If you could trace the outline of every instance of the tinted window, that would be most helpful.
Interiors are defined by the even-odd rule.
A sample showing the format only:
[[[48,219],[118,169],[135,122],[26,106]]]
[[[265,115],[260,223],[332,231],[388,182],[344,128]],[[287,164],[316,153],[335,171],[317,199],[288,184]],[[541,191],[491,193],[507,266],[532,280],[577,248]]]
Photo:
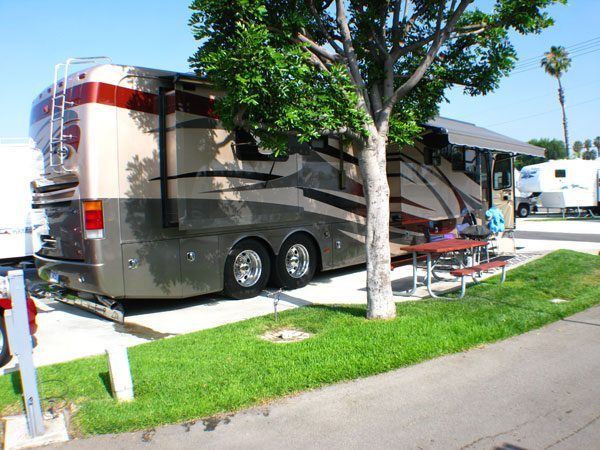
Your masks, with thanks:
[[[480,167],[478,153],[477,151],[471,149],[467,149],[464,153],[465,157],[465,174],[474,181],[478,183],[480,182]]]
[[[502,155],[497,157],[494,165],[493,178],[493,189],[496,190],[506,189],[512,187],[512,166],[510,157]]]
[[[425,147],[423,152],[424,156],[424,164],[426,165],[439,166],[441,163],[441,154],[439,149],[431,147]]]
[[[255,138],[249,133],[243,130],[235,130],[235,154],[238,159],[244,161],[284,161],[288,160],[288,155],[275,156],[271,153],[264,149],[260,148]]]
[[[451,155],[451,160],[452,170],[456,171],[465,172],[465,153],[464,149],[453,148]]]

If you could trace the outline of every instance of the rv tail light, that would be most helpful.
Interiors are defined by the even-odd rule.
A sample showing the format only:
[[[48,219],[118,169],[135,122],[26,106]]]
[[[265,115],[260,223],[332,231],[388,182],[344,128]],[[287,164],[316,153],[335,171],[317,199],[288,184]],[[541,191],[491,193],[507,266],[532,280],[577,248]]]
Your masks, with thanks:
[[[93,201],[84,201],[83,203],[84,221],[85,237],[89,239],[99,239],[104,238],[104,232],[103,209],[102,201],[98,200]]]

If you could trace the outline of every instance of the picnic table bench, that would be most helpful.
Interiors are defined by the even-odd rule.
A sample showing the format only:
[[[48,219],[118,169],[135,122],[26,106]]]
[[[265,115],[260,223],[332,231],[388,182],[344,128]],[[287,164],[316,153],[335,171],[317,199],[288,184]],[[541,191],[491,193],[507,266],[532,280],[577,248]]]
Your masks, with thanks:
[[[502,268],[502,272],[501,276],[500,285],[502,285],[505,280],[505,268],[508,262],[504,261],[496,260],[497,261],[492,261],[473,266],[456,269],[450,271],[450,274],[461,278],[461,290],[460,294],[458,298],[464,298],[466,286],[465,277],[470,275],[475,283],[479,282],[475,277],[483,272],[498,268]]]
[[[464,253],[468,251],[474,254],[476,249],[481,249],[488,245],[487,241],[468,239],[449,239],[444,240],[400,247],[403,250],[412,253],[412,265],[413,269],[412,280],[412,288],[406,292],[395,294],[400,295],[412,296],[416,292],[418,283],[417,274],[418,268],[417,261],[425,256],[426,264],[426,276],[425,283],[430,296],[436,298],[442,298],[433,291],[431,284],[432,277],[435,277],[434,270],[435,263],[432,265],[432,257],[437,257],[436,262],[444,255],[452,254],[459,252],[461,256],[458,260],[459,267],[450,271],[451,276],[461,277],[461,293],[459,298],[463,297],[465,293],[465,276],[471,275],[476,282],[475,276],[482,272],[502,267],[502,278],[501,283],[504,282],[506,261],[490,261],[480,264],[463,268],[464,257]],[[475,261],[475,257],[470,260]]]

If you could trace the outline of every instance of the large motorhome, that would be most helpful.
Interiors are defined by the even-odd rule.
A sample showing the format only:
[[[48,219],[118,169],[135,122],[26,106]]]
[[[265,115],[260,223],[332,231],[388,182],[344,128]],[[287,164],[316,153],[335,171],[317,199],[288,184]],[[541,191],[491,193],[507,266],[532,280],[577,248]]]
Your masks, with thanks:
[[[546,208],[558,208],[564,211],[570,209],[588,209],[592,212],[600,213],[600,160],[551,160],[543,163],[527,166],[522,168],[518,187],[521,191],[538,195],[542,206]]]
[[[39,95],[32,104],[31,135],[44,154],[45,175],[32,183],[34,206],[45,211],[49,225],[36,259],[41,276],[80,294],[87,293],[102,299],[169,297],[178,298],[221,291],[234,298],[256,296],[269,281],[284,288],[296,288],[308,284],[316,270],[327,270],[364,262],[365,203],[356,153],[337,139],[324,138],[305,145],[290,137],[287,156],[276,157],[260,148],[247,132],[228,132],[219,121],[213,104],[219,95],[206,81],[189,74],[109,64],[103,64],[64,76]],[[512,154],[519,153],[539,155],[541,149],[462,122],[439,118],[427,124],[424,136],[413,148],[388,148],[387,174],[391,190],[390,230],[393,255],[402,255],[399,246],[426,240],[428,236],[453,232],[468,211],[482,218],[484,211],[494,204],[506,212],[507,225],[513,224]]]

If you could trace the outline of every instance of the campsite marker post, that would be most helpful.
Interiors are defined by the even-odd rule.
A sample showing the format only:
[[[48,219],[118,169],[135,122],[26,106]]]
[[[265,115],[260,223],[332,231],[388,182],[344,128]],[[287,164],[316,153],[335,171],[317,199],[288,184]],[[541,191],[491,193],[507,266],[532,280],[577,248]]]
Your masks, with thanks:
[[[32,355],[33,349],[28,317],[24,279],[22,270],[13,270],[8,272],[8,295],[12,303],[12,309],[6,311],[4,317],[8,334],[8,338],[12,352],[18,359],[29,433],[32,438],[43,435],[45,431],[37,383],[37,378]]]

